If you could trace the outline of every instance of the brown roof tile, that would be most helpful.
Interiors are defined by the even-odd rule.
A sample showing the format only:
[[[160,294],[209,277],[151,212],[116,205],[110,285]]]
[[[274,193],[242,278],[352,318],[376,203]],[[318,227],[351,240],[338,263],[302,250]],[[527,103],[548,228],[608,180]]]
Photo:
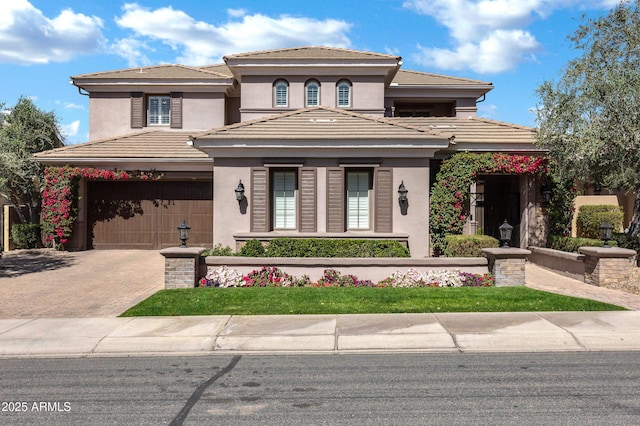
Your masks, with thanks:
[[[534,128],[476,117],[463,118],[453,117],[417,117],[413,118],[392,118],[391,120],[400,124],[413,126],[424,129],[428,129],[455,136],[455,142],[460,143],[479,144],[477,143],[498,144],[534,144],[535,141],[536,129]]]
[[[41,161],[61,159],[83,159],[90,158],[101,159],[105,158],[140,159],[206,159],[208,155],[188,145],[191,132],[162,130],[150,130],[111,138],[87,142],[82,144],[68,146],[36,154],[36,158]]]
[[[398,60],[402,59],[398,56],[340,48],[321,46],[305,46],[303,47],[287,48],[228,55],[224,57],[225,61],[228,59],[245,58],[258,59],[340,59],[344,60],[365,59],[393,59]]]
[[[394,78],[392,82],[401,85],[487,85],[491,87],[492,83],[483,81],[437,74],[400,69]]]
[[[447,139],[449,135],[443,135],[433,129],[416,127],[411,125],[384,118],[379,118],[338,109],[326,107],[311,107],[299,110],[243,122],[199,133],[193,136],[193,140],[204,139],[210,140],[221,139],[275,139],[286,140],[299,139],[304,140],[333,139],[351,140],[374,139]]]
[[[212,70],[201,68],[190,67],[182,65],[160,65],[154,66],[124,69],[86,74],[70,77],[75,80],[86,79],[92,80],[101,79],[121,79],[140,80],[163,79],[192,80],[211,80],[230,79],[232,76],[219,73]]]

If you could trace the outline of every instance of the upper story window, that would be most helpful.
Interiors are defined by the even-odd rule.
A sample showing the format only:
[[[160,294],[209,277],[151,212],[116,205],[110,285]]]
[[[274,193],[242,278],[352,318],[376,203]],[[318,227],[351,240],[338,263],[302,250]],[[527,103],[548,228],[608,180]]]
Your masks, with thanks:
[[[320,106],[320,85],[318,81],[314,80],[311,80],[306,83],[305,88],[305,106],[307,107]]]
[[[337,93],[336,97],[337,99],[337,107],[344,108],[351,107],[352,87],[351,82],[347,80],[342,80],[338,82],[336,87]]]
[[[166,95],[158,96],[148,96],[147,114],[148,124],[149,126],[160,125],[170,125],[170,115],[171,97]]]
[[[277,80],[274,84],[274,107],[288,107],[289,102],[289,83],[285,80]]]

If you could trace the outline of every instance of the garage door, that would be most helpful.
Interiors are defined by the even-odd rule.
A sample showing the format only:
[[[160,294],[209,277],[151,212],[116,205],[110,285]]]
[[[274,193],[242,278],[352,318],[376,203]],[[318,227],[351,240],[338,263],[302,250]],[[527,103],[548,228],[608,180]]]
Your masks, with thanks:
[[[191,228],[188,246],[212,247],[213,238],[213,190],[211,181],[99,182],[88,182],[88,191],[87,216],[89,224],[88,233],[88,246],[98,249],[134,248],[139,249],[158,249],[180,245],[176,228],[185,219]]]

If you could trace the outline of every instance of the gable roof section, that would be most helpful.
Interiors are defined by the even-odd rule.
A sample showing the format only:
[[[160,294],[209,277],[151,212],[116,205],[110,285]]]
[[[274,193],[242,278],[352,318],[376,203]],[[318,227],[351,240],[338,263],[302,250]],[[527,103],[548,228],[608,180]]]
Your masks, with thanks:
[[[287,48],[227,55],[224,58],[226,63],[228,60],[239,59],[279,60],[284,59],[315,59],[348,60],[361,60],[390,59],[399,61],[402,57],[378,53],[323,46],[305,46],[301,47]]]
[[[189,145],[189,136],[191,132],[175,131],[151,130],[105,139],[87,142],[82,144],[67,146],[35,154],[38,161],[47,164],[54,163],[58,164],[66,162],[73,164],[79,160],[89,161],[103,159],[123,160],[140,159],[194,161],[208,159],[207,155]]]
[[[193,141],[204,140],[226,140],[230,139],[261,140],[271,139],[276,140],[326,140],[330,139],[353,140],[408,139],[424,139],[447,140],[449,135],[443,135],[429,128],[418,127],[388,119],[384,119],[333,108],[320,106],[307,108],[285,113],[238,123],[199,133],[193,136]]]

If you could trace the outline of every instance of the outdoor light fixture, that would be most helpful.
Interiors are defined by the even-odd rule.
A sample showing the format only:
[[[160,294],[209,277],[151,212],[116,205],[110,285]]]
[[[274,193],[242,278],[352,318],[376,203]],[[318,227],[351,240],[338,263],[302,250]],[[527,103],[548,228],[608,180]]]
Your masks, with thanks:
[[[408,191],[404,185],[403,181],[402,181],[398,189],[399,198],[398,198],[400,202],[405,202],[408,200],[407,195]]]
[[[245,191],[244,185],[243,185],[241,180],[240,180],[238,185],[235,190],[236,198],[237,201],[240,202],[244,199],[244,195]]]
[[[509,225],[506,219],[505,219],[504,223],[499,227],[500,237],[500,239],[502,242],[501,248],[509,248],[509,243],[511,240],[513,228],[513,226]]]
[[[177,228],[179,232],[179,237],[182,243],[180,247],[183,248],[187,248],[186,240],[187,241],[189,237],[189,232],[191,228],[187,225],[186,220],[183,220],[183,224],[182,222]]]
[[[612,239],[613,233],[613,225],[607,221],[606,221],[599,227],[600,233],[600,239],[604,241],[603,247],[606,248],[610,248],[608,241]]]

